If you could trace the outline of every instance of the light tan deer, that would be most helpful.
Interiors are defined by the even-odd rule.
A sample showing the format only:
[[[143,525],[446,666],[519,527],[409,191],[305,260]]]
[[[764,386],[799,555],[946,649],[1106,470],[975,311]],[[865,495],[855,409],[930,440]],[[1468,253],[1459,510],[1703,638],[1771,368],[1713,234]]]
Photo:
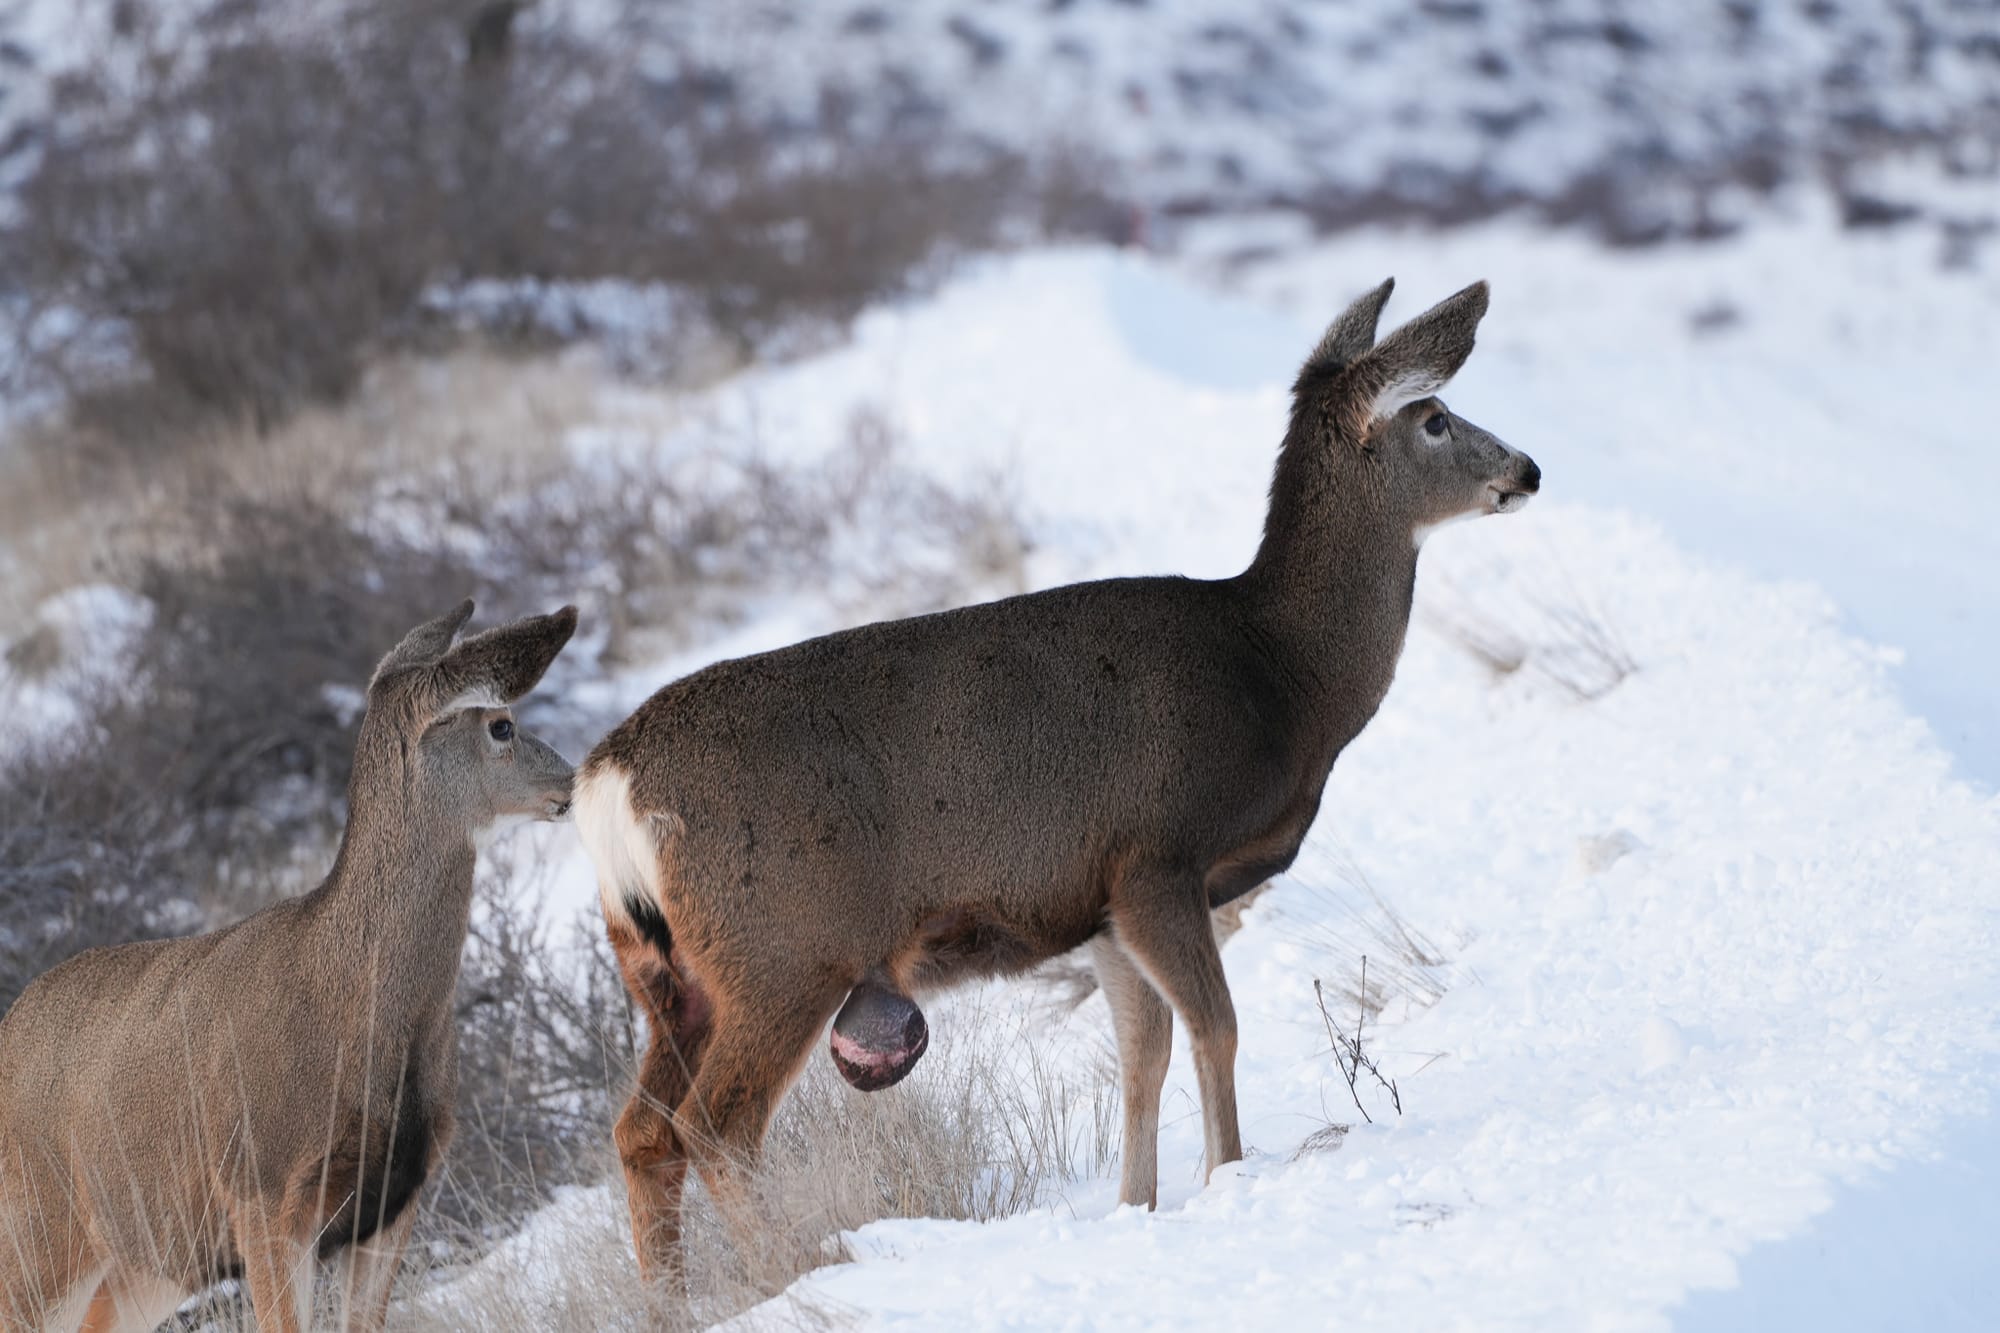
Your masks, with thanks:
[[[452,645],[473,610],[471,601],[413,631],[381,661],[370,684],[353,765],[347,826],[332,872],[318,888],[207,935],[87,951],[37,978],[0,1022],[0,1330],[151,1329],[189,1295],[229,1275],[246,1281],[260,1329],[294,1332],[309,1323],[316,1260],[339,1252],[346,1268],[344,1322],[380,1329],[420,1189],[451,1137],[457,1064],[453,999],[472,896],[476,838],[503,817],[562,818],[571,803],[572,766],[514,722],[508,705],[532,689],[575,630],[574,607],[493,629]]]
[[[1209,1169],[1241,1155],[1233,1077],[1237,1026],[1209,914],[1289,865],[1314,818],[1334,759],[1371,718],[1388,688],[1405,638],[1420,542],[1440,522],[1519,508],[1540,486],[1537,466],[1433,397],[1469,356],[1488,293],[1476,284],[1374,344],[1387,282],[1336,321],[1299,373],[1260,551],[1244,574],[1219,581],[1140,577],[1074,585],[920,618],[872,625],[709,668],[660,690],[593,750],[578,778],[578,826],[597,867],[608,928],[628,988],[650,1016],[651,1040],[635,1095],[616,1127],[641,1268],[655,1276],[677,1269],[684,1176],[691,1160],[740,1232],[747,1228],[744,1182],[776,1103],[833,1015],[835,1060],[858,1087],[892,1083],[921,1053],[925,1031],[908,994],[978,974],[1015,970],[1088,943],[1111,1006],[1124,1074],[1123,1202],[1154,1205],[1158,1111],[1175,1011],[1187,1024],[1200,1086]]]

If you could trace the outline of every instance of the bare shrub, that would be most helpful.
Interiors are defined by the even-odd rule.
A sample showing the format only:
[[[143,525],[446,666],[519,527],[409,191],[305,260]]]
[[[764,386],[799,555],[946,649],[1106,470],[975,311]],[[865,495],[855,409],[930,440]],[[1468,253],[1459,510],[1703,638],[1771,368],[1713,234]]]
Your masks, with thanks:
[[[595,917],[559,928],[550,921],[540,894],[546,866],[519,840],[487,850],[456,998],[460,1062],[455,1142],[426,1200],[419,1234],[456,1252],[477,1253],[547,1201],[554,1190],[594,1179],[603,1171],[610,1129],[636,1068],[636,1020]]]
[[[1395,1079],[1383,1075],[1376,1057],[1368,1053],[1365,1035],[1367,1008],[1365,1002],[1357,1006],[1353,1033],[1346,1033],[1336,1022],[1326,1004],[1322,982],[1315,977],[1313,985],[1315,999],[1338,1068],[1345,1079],[1354,1105],[1366,1121],[1373,1123],[1373,1117],[1360,1099],[1359,1084],[1364,1074],[1379,1088],[1388,1093],[1395,1113],[1400,1117],[1403,1110],[1400,1089]],[[1368,993],[1367,956],[1363,954],[1355,989],[1362,997]]]
[[[312,417],[263,440],[219,441],[179,475],[129,487],[123,501],[90,507],[91,523],[69,534],[96,544],[73,562],[138,594],[153,609],[117,690],[88,703],[89,720],[36,781],[75,788],[70,809],[101,808],[97,822],[171,829],[168,845],[188,853],[176,891],[230,916],[289,886],[286,868],[311,866],[335,829],[366,683],[378,654],[409,627],[470,593],[494,616],[572,600],[581,602],[601,657],[626,662],[690,643],[695,632],[739,617],[745,604],[778,588],[806,587],[853,616],[931,610],[982,591],[1018,589],[1029,541],[1003,487],[950,488],[906,466],[879,415],[859,413],[846,440],[818,463],[783,470],[763,457],[756,440],[722,439],[578,459],[565,440],[573,420],[561,406],[525,439],[500,439],[450,410],[406,417],[387,440],[369,409]],[[602,724],[563,702],[562,678],[592,669],[589,652],[560,665],[549,703],[555,741],[583,745]],[[145,775],[146,821],[93,794],[131,781]],[[490,427],[518,435],[523,420],[510,412]]]
[[[177,482],[132,492],[133,514],[95,560],[153,608],[116,689],[80,702],[85,720],[45,748],[0,757],[0,1004],[40,971],[84,947],[195,929],[235,917],[317,877],[337,829],[365,684],[382,649],[417,622],[471,592],[494,617],[571,598],[584,603],[594,639],[558,666],[536,727],[575,753],[608,721],[565,699],[563,678],[596,670],[592,656],[685,641],[774,589],[818,583],[828,599],[856,610],[927,609],[1019,575],[1027,542],[1001,488],[947,488],[901,463],[892,430],[863,412],[844,443],[817,464],[782,471],[739,440],[578,461],[563,442],[570,418],[556,411],[542,440],[490,441],[453,414],[446,424],[405,418],[398,439],[373,441],[370,411],[303,418],[247,452],[221,444]],[[479,1253],[562,1187],[601,1173],[610,1123],[629,1091],[634,1021],[598,930],[558,931],[534,902],[546,870],[520,840],[488,852],[458,996],[462,1057],[457,1140],[420,1223],[426,1241],[448,1253]],[[969,1084],[955,1110],[930,1102],[872,1103],[854,1118],[849,1175],[779,1186],[774,1211],[816,1218],[944,1207],[988,1216],[1013,1204],[1001,1188],[1038,1189],[1054,1165],[939,1186],[996,1192],[946,1205],[920,1196],[930,1164],[914,1158],[900,1181],[870,1175],[893,1140],[919,1131],[891,1114],[970,1121]]]
[[[72,399],[104,448],[150,448],[217,414],[267,426],[305,402],[345,397],[378,349],[427,333],[426,291],[487,278],[559,284],[614,279],[667,285],[688,323],[735,346],[738,359],[845,322],[866,305],[928,280],[950,256],[1088,213],[1068,165],[1040,173],[1020,154],[852,113],[856,100],[830,87],[809,123],[753,114],[708,70],[644,71],[547,13],[517,22],[524,5],[348,0],[308,17],[267,5],[203,0],[171,18],[135,5],[98,61],[60,87],[3,251],[38,332],[27,360]]]
[[[1580,704],[1602,698],[1640,668],[1638,662],[1605,612],[1556,564],[1536,580],[1537,591],[1507,593],[1511,603],[1496,610],[1490,596],[1472,597],[1448,582],[1434,583],[1420,607],[1421,621],[1476,659],[1498,680],[1524,675],[1553,686]]]
[[[181,757],[176,776],[177,797],[193,812],[256,810],[280,837],[297,835],[291,820],[268,799],[272,791],[301,787],[300,815],[322,820],[345,791],[366,682],[386,644],[482,583],[453,555],[392,534],[362,529],[317,502],[223,494],[190,518],[204,533],[203,547],[140,558],[134,588],[154,605],[155,615],[137,654],[146,678],[148,729],[170,738]]]
[[[687,444],[672,452],[608,453],[577,459],[560,443],[498,464],[478,451],[464,451],[436,472],[397,480],[382,495],[424,522],[466,535],[480,568],[502,583],[567,590],[606,631],[605,660],[628,663],[686,645],[691,629],[739,620],[745,602],[773,586],[810,586],[821,599],[848,614],[913,614],[956,604],[977,591],[1020,591],[1031,544],[1005,484],[951,487],[905,464],[895,431],[878,412],[857,408],[839,445],[818,461],[783,468],[768,460],[757,439],[724,437]]]
[[[4,1012],[34,976],[84,948],[184,931],[193,914],[173,876],[177,844],[171,803],[160,800],[152,784],[157,776],[140,766],[136,755],[99,760],[97,737],[74,737],[39,744],[0,765],[0,958],[0,1012]],[[122,714],[103,726],[108,734],[131,735]]]

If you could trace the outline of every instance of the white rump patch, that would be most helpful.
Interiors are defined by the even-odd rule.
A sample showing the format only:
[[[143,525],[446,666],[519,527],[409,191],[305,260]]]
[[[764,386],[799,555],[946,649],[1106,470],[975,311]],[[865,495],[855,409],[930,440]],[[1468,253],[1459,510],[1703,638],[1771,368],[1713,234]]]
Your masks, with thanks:
[[[623,901],[628,895],[656,903],[659,845],[649,821],[642,821],[633,813],[628,776],[611,764],[588,765],[575,782],[573,817],[580,836],[596,870],[601,904],[607,921],[629,920]]]

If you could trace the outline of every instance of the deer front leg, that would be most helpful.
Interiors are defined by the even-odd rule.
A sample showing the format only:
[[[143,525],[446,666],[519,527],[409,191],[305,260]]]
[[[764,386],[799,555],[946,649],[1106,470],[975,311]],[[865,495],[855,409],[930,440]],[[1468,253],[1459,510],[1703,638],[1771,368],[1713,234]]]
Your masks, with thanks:
[[[417,1216],[416,1202],[413,1198],[393,1222],[366,1240],[350,1247],[344,1256],[345,1282],[343,1328],[378,1333],[385,1326],[396,1277]]]
[[[155,1276],[114,1272],[102,1283],[76,1333],[147,1333],[169,1318],[190,1293],[179,1284]]]
[[[1200,1089],[1205,1134],[1206,1180],[1220,1164],[1242,1158],[1234,1083],[1234,1063],[1237,1046],[1236,1020],[1201,881],[1193,878],[1122,884],[1114,895],[1110,914],[1119,944],[1187,1025]]]
[[[1090,944],[1094,969],[1111,1008],[1121,1070],[1124,1131],[1119,1202],[1154,1208],[1157,1202],[1157,1147],[1160,1094],[1171,1056],[1172,1012],[1114,936],[1108,931]]]
[[[234,1230],[259,1333],[305,1333],[311,1322],[316,1256],[312,1247],[295,1239],[289,1229],[270,1217],[260,1202],[251,1201],[235,1209]]]

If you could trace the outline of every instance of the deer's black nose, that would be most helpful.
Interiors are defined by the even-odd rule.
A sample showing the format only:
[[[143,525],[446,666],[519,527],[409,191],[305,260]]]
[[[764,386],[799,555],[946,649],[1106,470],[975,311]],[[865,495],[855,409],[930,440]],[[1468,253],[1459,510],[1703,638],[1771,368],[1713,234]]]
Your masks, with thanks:
[[[1538,492],[1542,472],[1532,459],[1527,459],[1519,475],[1517,485],[1522,492],[1532,494]]]

